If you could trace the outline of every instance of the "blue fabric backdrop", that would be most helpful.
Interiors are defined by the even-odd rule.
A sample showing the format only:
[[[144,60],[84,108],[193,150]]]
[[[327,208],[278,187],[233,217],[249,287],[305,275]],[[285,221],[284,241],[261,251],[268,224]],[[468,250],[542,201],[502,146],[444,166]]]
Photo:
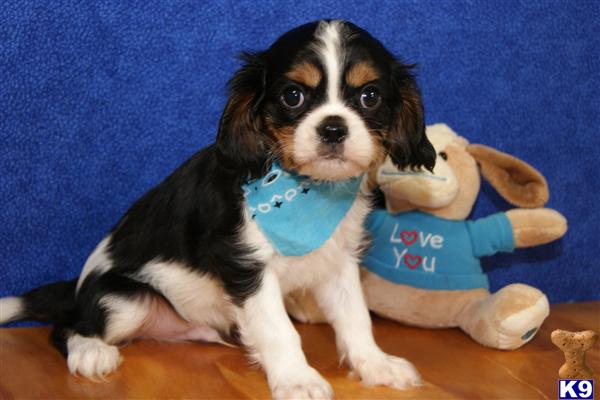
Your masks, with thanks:
[[[529,160],[547,176],[552,193],[549,206],[560,210],[569,219],[570,229],[563,241],[490,259],[485,261],[493,289],[519,280],[544,289],[552,302],[599,299],[600,213],[594,207],[600,191],[599,131],[600,95],[600,2],[592,1],[370,1],[283,2],[279,1],[168,2],[160,1],[3,1],[0,11],[0,295],[15,294],[54,280],[75,277],[90,251],[134,200],[162,179],[191,154],[214,139],[218,119],[225,102],[224,85],[238,65],[234,54],[243,49],[263,49],[282,33],[298,24],[325,17],[350,19],[368,30],[406,60],[419,63],[419,80],[424,96],[428,123],[445,122],[472,141],[487,144]],[[473,215],[479,217],[509,206],[485,185]]]

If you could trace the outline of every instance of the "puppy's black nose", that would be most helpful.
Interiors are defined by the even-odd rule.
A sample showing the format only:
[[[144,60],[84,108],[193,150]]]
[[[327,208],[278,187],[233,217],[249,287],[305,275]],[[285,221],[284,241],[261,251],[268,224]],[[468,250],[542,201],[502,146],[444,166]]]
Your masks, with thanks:
[[[338,144],[343,142],[347,136],[348,130],[344,120],[340,117],[336,116],[332,116],[324,119],[321,123],[317,129],[319,135],[322,142],[329,144]]]

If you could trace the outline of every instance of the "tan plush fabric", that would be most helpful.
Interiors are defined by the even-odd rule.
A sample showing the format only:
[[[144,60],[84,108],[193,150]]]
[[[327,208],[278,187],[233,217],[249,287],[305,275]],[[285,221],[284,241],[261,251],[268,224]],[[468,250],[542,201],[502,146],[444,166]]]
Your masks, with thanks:
[[[429,328],[436,328],[455,327],[459,325],[457,317],[465,307],[489,296],[489,292],[484,289],[479,289],[464,291],[435,291],[417,288],[405,285],[398,285],[384,279],[362,268],[361,274],[364,293],[370,308],[378,315],[411,325]]]
[[[512,156],[484,145],[472,144],[467,147],[468,151],[480,165],[482,174],[500,194],[504,198],[513,205],[530,208],[541,207],[547,203],[549,196],[549,192],[546,180],[541,173],[527,163]]]
[[[379,175],[381,188],[386,197],[386,204],[388,211],[395,213],[417,209],[445,219],[463,220],[468,217],[480,191],[480,175],[484,176],[503,198],[513,204],[524,207],[541,207],[548,201],[548,186],[543,176],[528,164],[512,156],[482,145],[472,145],[441,123],[428,128],[427,134],[439,155],[433,175],[445,180],[435,180],[419,175],[401,175],[397,180],[387,164],[385,176]],[[531,286],[520,284],[509,285],[492,295],[484,289],[457,291],[431,291],[392,283],[365,270],[363,274],[363,286],[370,309],[378,314],[405,323],[428,328],[459,326],[476,341],[486,346],[503,349],[515,349],[527,342],[533,336],[522,338],[528,331],[534,332],[548,315],[549,305],[544,294]],[[549,209],[528,209],[520,208],[506,212],[514,230],[516,247],[526,247],[547,243],[564,235],[567,228],[566,220],[560,213]],[[453,198],[446,199],[448,193],[454,193]],[[432,175],[424,170],[423,175]]]
[[[442,218],[457,220],[462,220],[467,218],[471,211],[480,189],[480,177],[476,162],[468,153],[465,146],[455,142],[452,142],[446,146],[444,150],[447,154],[448,159],[447,162],[453,171],[457,179],[459,187],[456,195],[453,201],[445,207],[437,208],[433,208],[421,207],[420,210]]]
[[[515,209],[507,211],[506,214],[512,224],[515,241],[515,247],[519,248],[530,247],[548,243],[564,235],[567,230],[567,221],[562,215],[554,210],[545,208],[539,209]]]
[[[460,327],[476,341],[485,346],[509,350],[517,348],[527,342],[520,339],[520,335],[512,336],[513,330],[511,325],[524,325],[522,332],[538,328],[549,313],[549,305],[545,295],[537,289],[523,284],[511,284],[501,289],[497,292],[487,297],[471,303],[457,317]]]

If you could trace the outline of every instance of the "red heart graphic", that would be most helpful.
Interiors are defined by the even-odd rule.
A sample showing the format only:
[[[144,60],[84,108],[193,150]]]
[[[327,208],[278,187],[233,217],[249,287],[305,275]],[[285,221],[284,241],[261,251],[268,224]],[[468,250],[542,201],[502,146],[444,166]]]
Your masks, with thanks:
[[[416,230],[412,231],[402,231],[400,235],[401,239],[407,247],[408,246],[409,246],[416,242],[418,235]]]
[[[414,256],[409,254],[405,254],[403,258],[405,263],[408,267],[408,268],[412,270],[417,268],[421,265],[422,261],[423,260],[421,256],[416,255]]]

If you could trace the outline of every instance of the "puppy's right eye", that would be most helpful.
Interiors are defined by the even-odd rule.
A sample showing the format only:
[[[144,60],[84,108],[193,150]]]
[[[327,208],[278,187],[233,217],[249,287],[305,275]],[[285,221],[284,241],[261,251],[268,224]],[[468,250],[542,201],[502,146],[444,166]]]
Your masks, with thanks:
[[[448,158],[447,153],[443,151],[439,152],[438,154],[442,159],[446,161]]]
[[[297,85],[290,85],[285,87],[281,95],[280,99],[283,105],[291,109],[295,109],[299,108],[304,104],[305,98],[304,93],[301,87]]]

